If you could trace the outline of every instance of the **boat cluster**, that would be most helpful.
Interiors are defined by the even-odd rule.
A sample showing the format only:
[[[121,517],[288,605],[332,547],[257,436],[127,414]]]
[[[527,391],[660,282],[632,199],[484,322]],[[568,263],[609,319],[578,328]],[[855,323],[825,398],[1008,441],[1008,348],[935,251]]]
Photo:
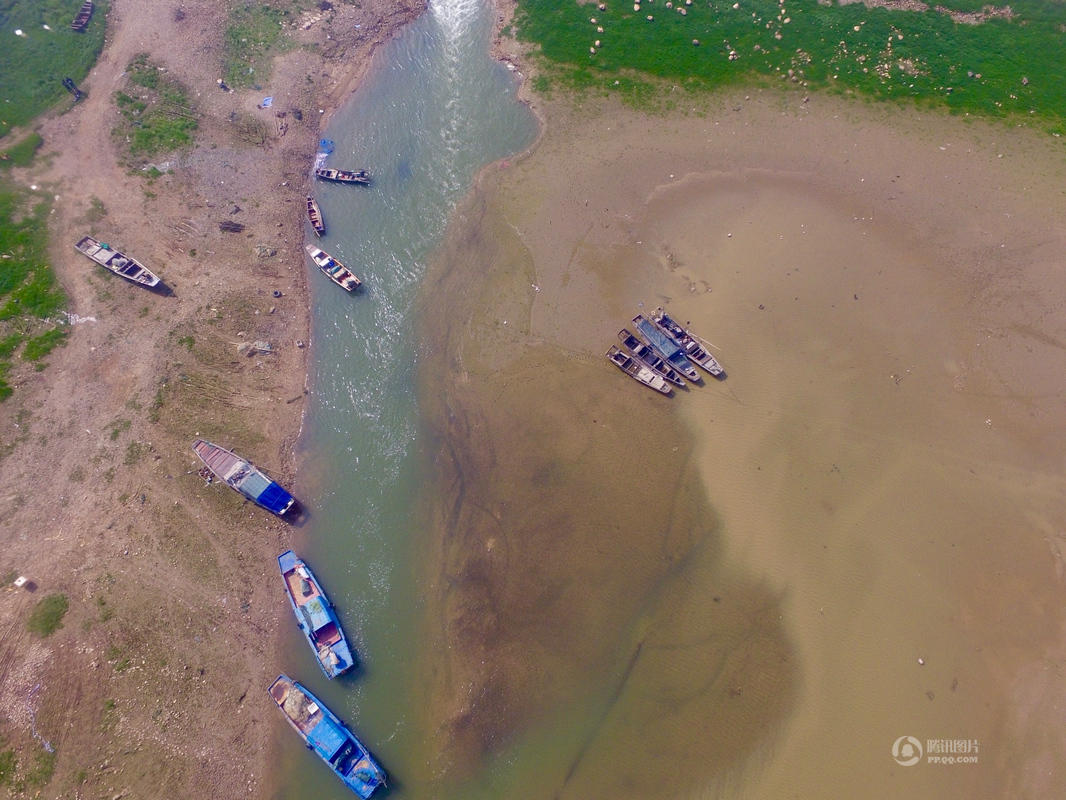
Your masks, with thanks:
[[[352,292],[361,285],[361,281],[342,263],[329,254],[310,245],[306,245],[307,252],[327,277],[348,292]],[[316,178],[332,182],[369,186],[371,182],[370,174],[365,170],[353,171],[322,167],[315,167],[314,174]],[[306,212],[313,231],[319,237],[325,235],[326,229],[322,213],[319,205],[312,195],[306,195]]]
[[[301,737],[308,748],[314,750],[346,786],[362,798],[369,798],[376,788],[386,783],[385,772],[355,734],[302,684],[283,673],[268,687],[268,692],[291,726]],[[329,679],[345,674],[355,666],[355,660],[333,605],[309,566],[290,549],[277,557],[284,589],[298,625],[324,675]],[[207,441],[198,439],[193,444],[193,450],[203,463],[207,472],[265,509],[285,519],[297,513],[298,505],[292,495],[250,462],[231,451]]]
[[[726,377],[725,371],[708,350],[708,344],[670,317],[663,308],[659,306],[651,316],[637,314],[632,321],[636,333],[624,328],[617,333],[623,347],[611,346],[606,354],[607,359],[632,378],[665,395],[671,394],[673,386],[684,387],[686,379],[694,383],[703,381],[697,366],[720,381]]]

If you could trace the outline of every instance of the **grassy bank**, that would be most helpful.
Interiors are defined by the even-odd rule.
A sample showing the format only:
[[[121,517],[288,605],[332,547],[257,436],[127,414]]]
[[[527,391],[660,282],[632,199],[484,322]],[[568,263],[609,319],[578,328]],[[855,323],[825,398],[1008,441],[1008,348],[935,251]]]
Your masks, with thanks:
[[[69,26],[80,4],[69,0],[3,0],[0,4],[0,40],[5,44],[0,49],[0,137],[6,135],[13,127],[25,125],[43,111],[61,101],[72,102],[73,98],[60,83],[65,76],[78,83],[87,75],[103,45],[108,1],[98,1],[92,18],[85,32],[74,32]]]
[[[274,56],[292,46],[290,41],[285,35],[285,26],[294,24],[300,13],[312,8],[318,8],[320,4],[311,0],[273,0],[273,2],[246,3],[235,5],[230,11],[225,37],[223,76],[226,83],[233,88],[249,88],[264,85],[269,78],[270,62]]]
[[[149,61],[147,54],[141,53],[133,59],[127,69],[127,84],[124,90],[116,92],[114,100],[122,118],[115,130],[116,136],[126,144],[118,149],[126,151],[125,161],[132,167],[147,157],[169,152],[191,144],[198,125],[198,116],[190,101],[187,90],[163,68]]]
[[[0,154],[0,401],[7,399],[14,391],[7,381],[17,358],[43,368],[43,358],[64,340],[67,331],[54,320],[67,301],[47,261],[47,221],[50,205],[47,196],[18,186],[7,178],[5,172],[12,165],[28,163],[41,140],[34,135]]]
[[[762,77],[883,99],[899,99],[988,116],[1030,118],[1056,134],[1066,132],[1066,84],[1056,72],[1066,60],[1066,5],[1052,0],[1021,0],[997,11],[977,0],[948,0],[935,10],[914,11],[868,8],[860,3],[823,5],[816,0],[696,0],[627,2],[579,5],[572,0],[520,0],[516,23],[519,38],[539,46],[544,74],[539,88],[548,89],[554,81],[569,87],[602,88],[625,93],[638,102],[656,102],[649,77],[665,79],[695,91]]]

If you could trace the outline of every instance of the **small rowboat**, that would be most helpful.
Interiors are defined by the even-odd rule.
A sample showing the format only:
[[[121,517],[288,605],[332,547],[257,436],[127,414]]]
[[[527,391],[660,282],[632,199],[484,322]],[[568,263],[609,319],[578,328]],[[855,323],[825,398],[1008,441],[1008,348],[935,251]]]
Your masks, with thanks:
[[[74,245],[75,249],[82,253],[96,263],[123,278],[137,284],[150,288],[158,286],[160,282],[160,278],[134,259],[89,236],[85,236]]]
[[[233,489],[262,507],[282,517],[294,507],[295,501],[291,494],[248,461],[228,450],[205,440],[198,439],[193,442],[193,450],[204,463],[209,471]]]
[[[652,370],[660,374],[668,380],[680,387],[684,387],[685,383],[680,374],[658,356],[650,346],[642,342],[627,329],[622,329],[617,335],[625,348]]]
[[[321,213],[319,206],[312,196],[306,196],[307,214],[316,235],[321,236],[325,234],[325,228]]]
[[[350,292],[361,286],[361,282],[347,267],[327,253],[311,245],[306,245],[305,248],[310,257],[333,282]]]
[[[85,0],[70,25],[71,29],[81,32],[85,30],[92,16],[94,8],[94,3],[90,0]]]
[[[679,344],[687,357],[696,364],[713,376],[720,379],[725,377],[724,369],[702,344],[698,337],[690,331],[684,328],[674,320],[660,306],[652,316],[653,322]]]
[[[671,394],[672,389],[662,376],[625,353],[615,346],[611,346],[607,352],[606,357],[628,375],[647,386],[665,395]]]
[[[353,171],[322,167],[314,170],[315,177],[325,180],[336,182],[369,185],[371,181],[369,173],[365,170]]]
[[[309,748],[315,752],[344,783],[352,791],[361,798],[369,798],[378,787],[386,784],[386,775],[362,742],[327,708],[304,686],[281,673],[267,691],[293,728]],[[301,796],[316,796],[318,792],[309,792]]]
[[[279,566],[285,589],[298,624],[301,629],[326,677],[331,679],[345,673],[354,666],[354,659],[333,606],[309,566],[290,549],[278,557]]]

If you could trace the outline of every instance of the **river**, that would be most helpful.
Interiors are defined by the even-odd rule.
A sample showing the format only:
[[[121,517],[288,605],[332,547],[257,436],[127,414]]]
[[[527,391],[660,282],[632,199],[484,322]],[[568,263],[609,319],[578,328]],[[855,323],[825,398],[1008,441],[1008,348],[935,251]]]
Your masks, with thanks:
[[[335,145],[327,165],[372,172],[372,188],[317,183],[314,187],[328,230],[319,246],[348,265],[364,283],[363,291],[351,297],[317,273],[310,277],[313,304],[310,396],[302,441],[301,484],[311,519],[296,541],[330,593],[361,662],[356,674],[328,683],[294,632],[285,649],[283,669],[305,684],[353,727],[390,774],[391,796],[426,796],[408,777],[418,773],[411,763],[427,733],[413,725],[410,687],[419,657],[415,633],[420,610],[411,537],[416,527],[416,500],[423,483],[414,378],[419,357],[413,333],[412,308],[428,254],[438,245],[452,211],[482,166],[528,147],[536,133],[536,122],[527,107],[517,101],[515,77],[489,56],[493,8],[476,0],[433,0],[427,13],[379,51],[366,82],[331,119],[325,134]],[[344,786],[286,731],[280,747],[286,776],[276,797],[350,797]]]

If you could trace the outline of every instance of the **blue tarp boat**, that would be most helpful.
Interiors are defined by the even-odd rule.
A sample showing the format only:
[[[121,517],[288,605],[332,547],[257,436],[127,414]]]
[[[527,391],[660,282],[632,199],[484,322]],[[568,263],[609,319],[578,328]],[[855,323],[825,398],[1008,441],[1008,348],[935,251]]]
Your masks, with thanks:
[[[300,735],[308,747],[313,750],[352,791],[362,798],[369,798],[378,787],[386,783],[386,775],[363,744],[341,721],[301,684],[282,674],[271,685],[268,691],[291,725]]]
[[[235,490],[273,513],[283,516],[293,507],[295,501],[291,494],[249,462],[226,449],[204,440],[199,439],[193,442],[193,449],[211,472]]]
[[[331,679],[351,669],[354,665],[354,659],[333,607],[310,568],[290,549],[278,557],[279,566],[288,598],[298,623],[327,678]]]
[[[652,347],[672,366],[680,371],[693,382],[700,382],[701,378],[699,373],[686,356],[679,344],[652,321],[639,314],[633,318],[633,322],[639,332]]]

